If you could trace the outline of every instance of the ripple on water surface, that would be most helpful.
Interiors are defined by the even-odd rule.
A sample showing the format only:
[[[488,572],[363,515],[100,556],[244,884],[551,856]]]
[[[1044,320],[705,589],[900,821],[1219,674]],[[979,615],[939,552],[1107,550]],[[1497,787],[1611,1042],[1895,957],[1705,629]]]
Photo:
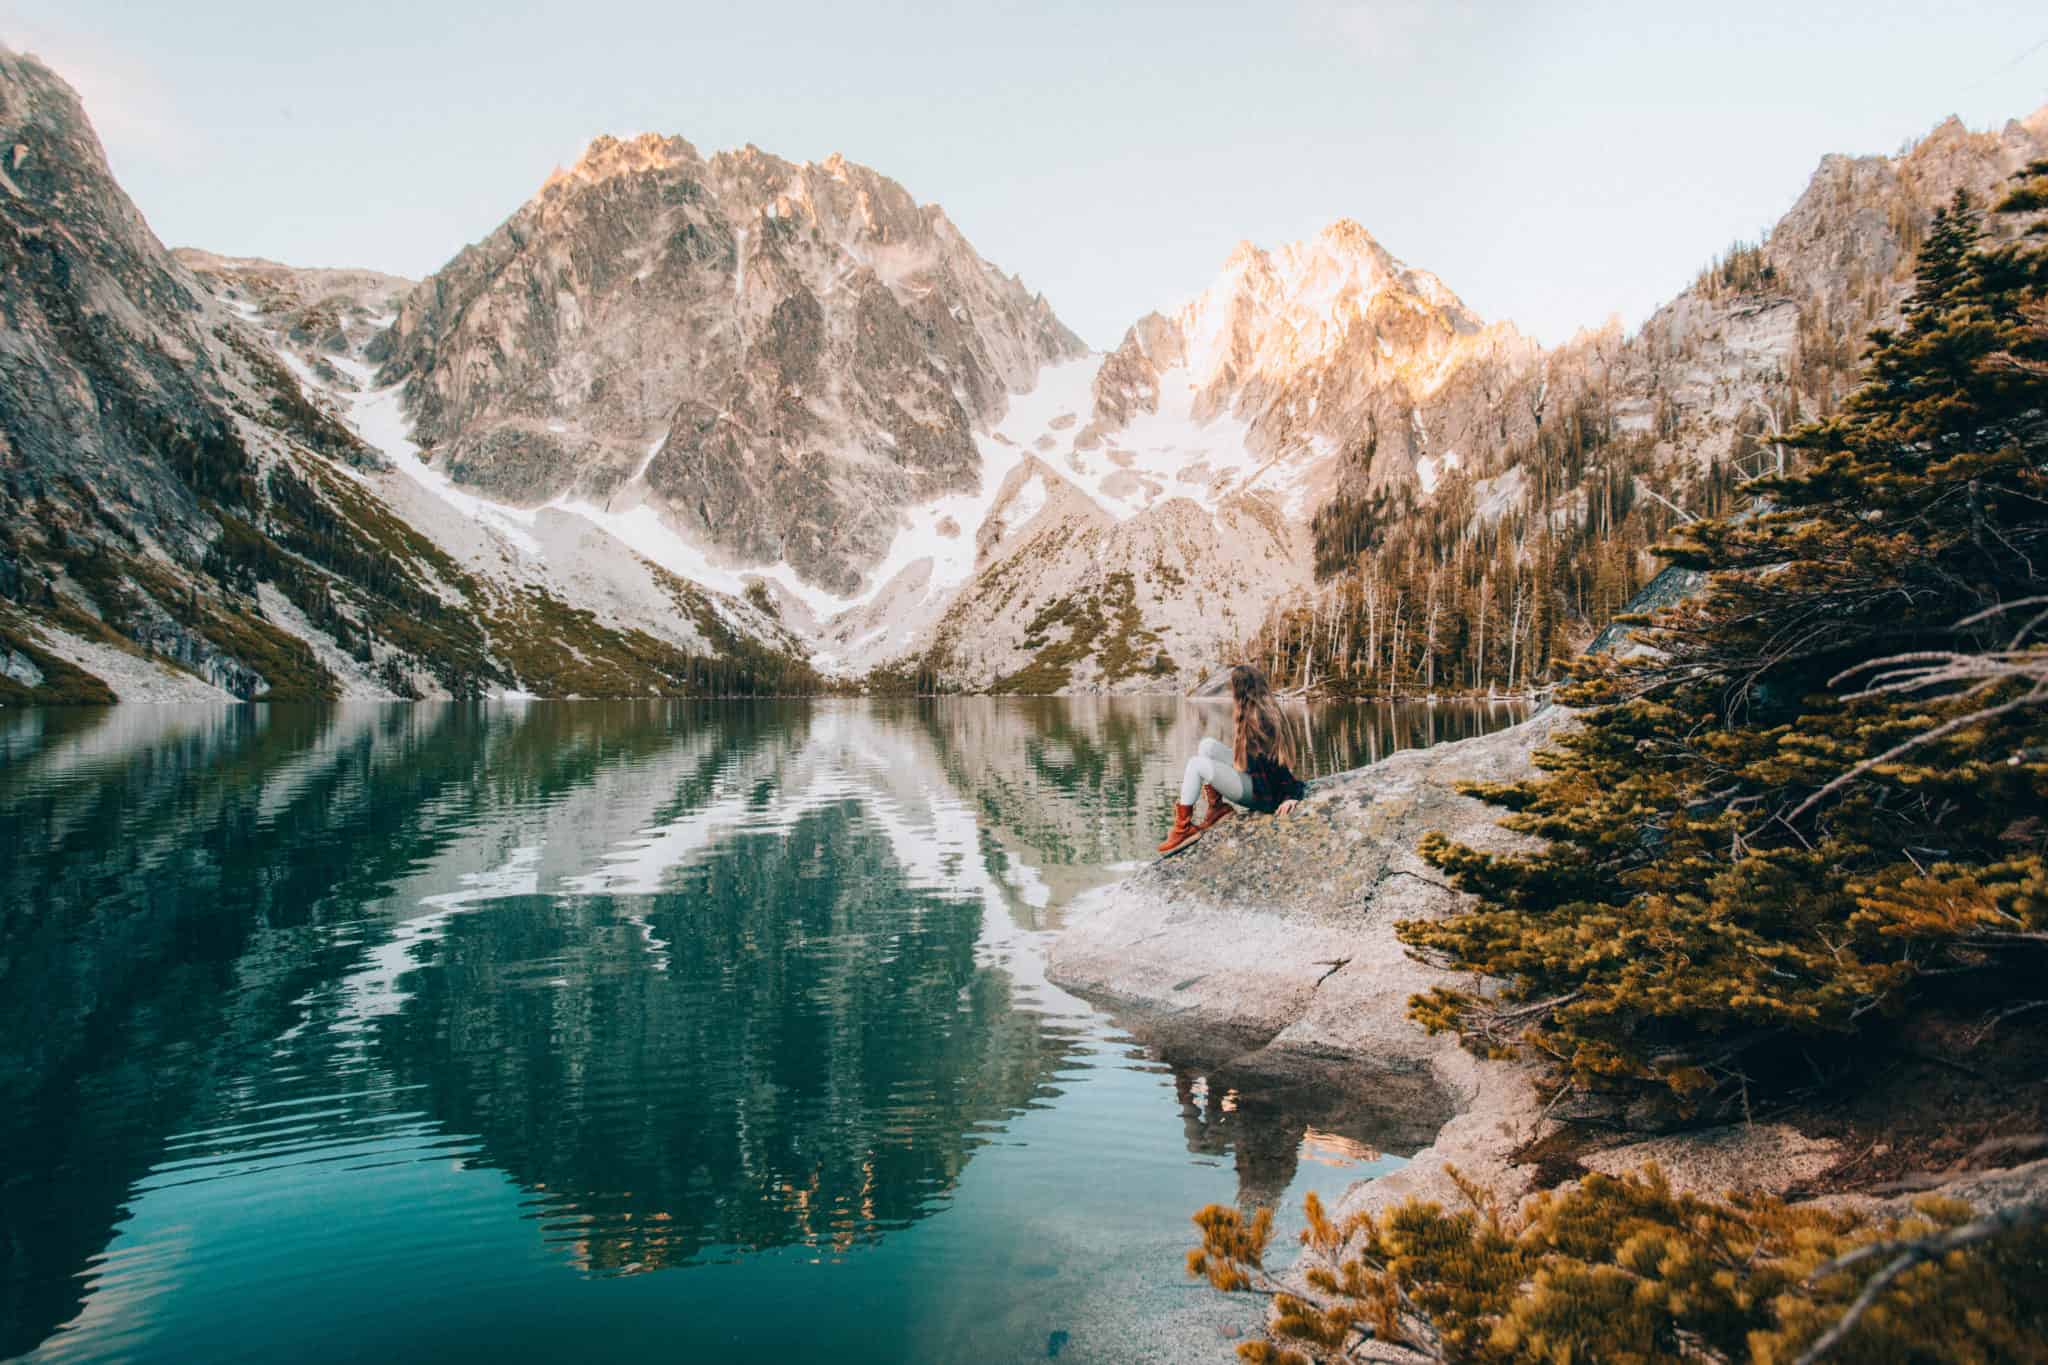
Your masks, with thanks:
[[[1167,818],[1180,759],[1227,714],[1174,703],[1022,702],[173,708],[0,715],[0,1152],[0,1357],[188,1359],[699,1355],[730,1349],[851,1359],[1221,1359],[1256,1309],[1189,1287],[1179,1268],[1191,1210],[1210,1201],[1297,1203],[1395,1163],[1433,1131],[1431,1104],[1357,1096],[1337,1078],[1233,1075],[1226,1056],[1161,1048],[1044,980],[1044,946],[1067,899],[1141,861]],[[1322,769],[1508,722],[1513,712],[1323,708],[1306,718],[1305,747]]]

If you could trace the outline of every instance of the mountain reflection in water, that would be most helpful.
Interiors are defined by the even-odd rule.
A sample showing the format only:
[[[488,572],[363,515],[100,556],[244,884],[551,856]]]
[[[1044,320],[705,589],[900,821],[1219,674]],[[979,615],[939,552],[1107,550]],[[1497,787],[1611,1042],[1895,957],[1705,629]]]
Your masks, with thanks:
[[[858,1358],[1043,1355],[1048,1330],[1069,1332],[1068,1359],[1109,1358],[1108,1324],[1134,1297],[1115,1277],[1171,1286],[1185,1212],[1207,1199],[1298,1200],[1306,1179],[1331,1192],[1429,1133],[1312,1086],[1273,1087],[1151,1050],[1042,978],[1043,942],[1066,898],[1150,852],[1180,761],[1228,712],[1155,701],[159,708],[0,713],[0,1337],[0,1356],[340,1356],[382,1350],[630,1355],[644,1343],[831,1348]],[[1323,708],[1312,717],[1312,766],[1346,767],[1427,732],[1495,728],[1510,712]],[[674,1294],[625,1293],[636,1272],[683,1266]]]

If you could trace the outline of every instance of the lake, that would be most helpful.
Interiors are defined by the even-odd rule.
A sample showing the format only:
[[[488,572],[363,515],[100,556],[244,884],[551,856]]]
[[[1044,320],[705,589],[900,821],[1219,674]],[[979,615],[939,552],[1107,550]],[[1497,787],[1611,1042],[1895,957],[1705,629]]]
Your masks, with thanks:
[[[1226,736],[1228,708],[1153,698],[753,703],[546,703],[0,711],[0,1358],[229,1360],[458,1359],[1225,1360],[1263,1302],[1215,1295],[1184,1277],[1190,1213],[1207,1202],[1279,1202],[1292,1229],[1306,1190],[1331,1197],[1429,1141],[1434,1122],[1324,1087],[1266,1089],[1206,1056],[1155,1051],[1106,1011],[1047,983],[1044,953],[1066,903],[1148,858],[1167,825],[1180,766],[1203,733]],[[1463,704],[1316,706],[1304,716],[1316,773],[1512,723],[1521,708]]]

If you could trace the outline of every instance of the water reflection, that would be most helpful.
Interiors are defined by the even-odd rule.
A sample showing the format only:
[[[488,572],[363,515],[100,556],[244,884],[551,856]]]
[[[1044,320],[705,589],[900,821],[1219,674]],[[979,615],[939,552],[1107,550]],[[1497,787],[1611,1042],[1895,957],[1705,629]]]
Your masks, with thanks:
[[[596,1277],[792,1248],[838,1258],[949,1205],[976,1154],[1108,1059],[1106,1020],[1045,984],[1032,933],[1072,893],[1149,850],[1183,754],[1227,715],[1168,703],[968,701],[874,704],[420,706],[0,712],[0,1353],[169,1351],[175,1306],[195,1291],[236,1295],[254,1319],[274,1290],[305,1325],[316,1283],[339,1313],[349,1291],[389,1299],[411,1278],[449,1294],[536,1291],[507,1254],[478,1251],[483,1234],[444,1184],[409,1210],[411,1244],[390,1223],[347,1216],[441,1170],[498,1172],[520,1192],[516,1214],[552,1260]],[[1410,1140],[1340,1106],[1262,1090],[1201,1061],[1181,1063],[1167,1094],[1134,1092],[1105,1135],[1082,1127],[1109,1183],[1138,1179],[1116,1162],[1150,1160],[1130,1125],[1182,1122],[1189,1151],[1235,1162],[1245,1199],[1284,1189],[1324,1133],[1366,1152]],[[1316,763],[1335,768],[1399,739],[1403,719],[1318,715]],[[242,1229],[274,1240],[263,1280],[221,1248]],[[291,1208],[317,1195],[339,1201],[326,1223]]]
[[[1428,1144],[1450,1115],[1447,1098],[1425,1077],[1385,1074],[1374,1077],[1372,1094],[1363,1093],[1342,1066],[1299,1055],[1257,1066],[1214,1048],[1217,1041],[1154,1037],[1147,1044],[1170,1071],[1187,1151],[1219,1160],[1228,1158],[1236,1175],[1235,1202],[1244,1210],[1280,1205],[1306,1159],[1341,1169],[1376,1162],[1385,1152],[1408,1153]]]
[[[801,1244],[841,1251],[922,1215],[953,1186],[982,1130],[1033,1100],[1065,1056],[1065,1039],[1036,1016],[1014,1009],[1007,976],[975,961],[980,903],[907,886],[882,839],[851,811],[835,807],[804,815],[786,832],[738,837],[686,875],[639,924],[609,897],[513,897],[444,927],[406,1007],[383,1023],[377,1044],[401,1083],[418,1083],[426,1107],[450,1129],[478,1135],[482,1158],[536,1192],[547,1236],[592,1270],[640,1270],[687,1262],[710,1250]]]

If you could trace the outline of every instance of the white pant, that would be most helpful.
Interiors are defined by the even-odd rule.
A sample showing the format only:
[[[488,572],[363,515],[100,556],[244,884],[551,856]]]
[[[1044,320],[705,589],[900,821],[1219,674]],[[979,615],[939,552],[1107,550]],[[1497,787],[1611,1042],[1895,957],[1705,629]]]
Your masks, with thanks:
[[[1204,783],[1213,786],[1228,801],[1242,805],[1250,800],[1253,791],[1250,779],[1235,768],[1231,749],[1213,738],[1203,738],[1196,756],[1188,760],[1180,793],[1179,805],[1194,806]]]

